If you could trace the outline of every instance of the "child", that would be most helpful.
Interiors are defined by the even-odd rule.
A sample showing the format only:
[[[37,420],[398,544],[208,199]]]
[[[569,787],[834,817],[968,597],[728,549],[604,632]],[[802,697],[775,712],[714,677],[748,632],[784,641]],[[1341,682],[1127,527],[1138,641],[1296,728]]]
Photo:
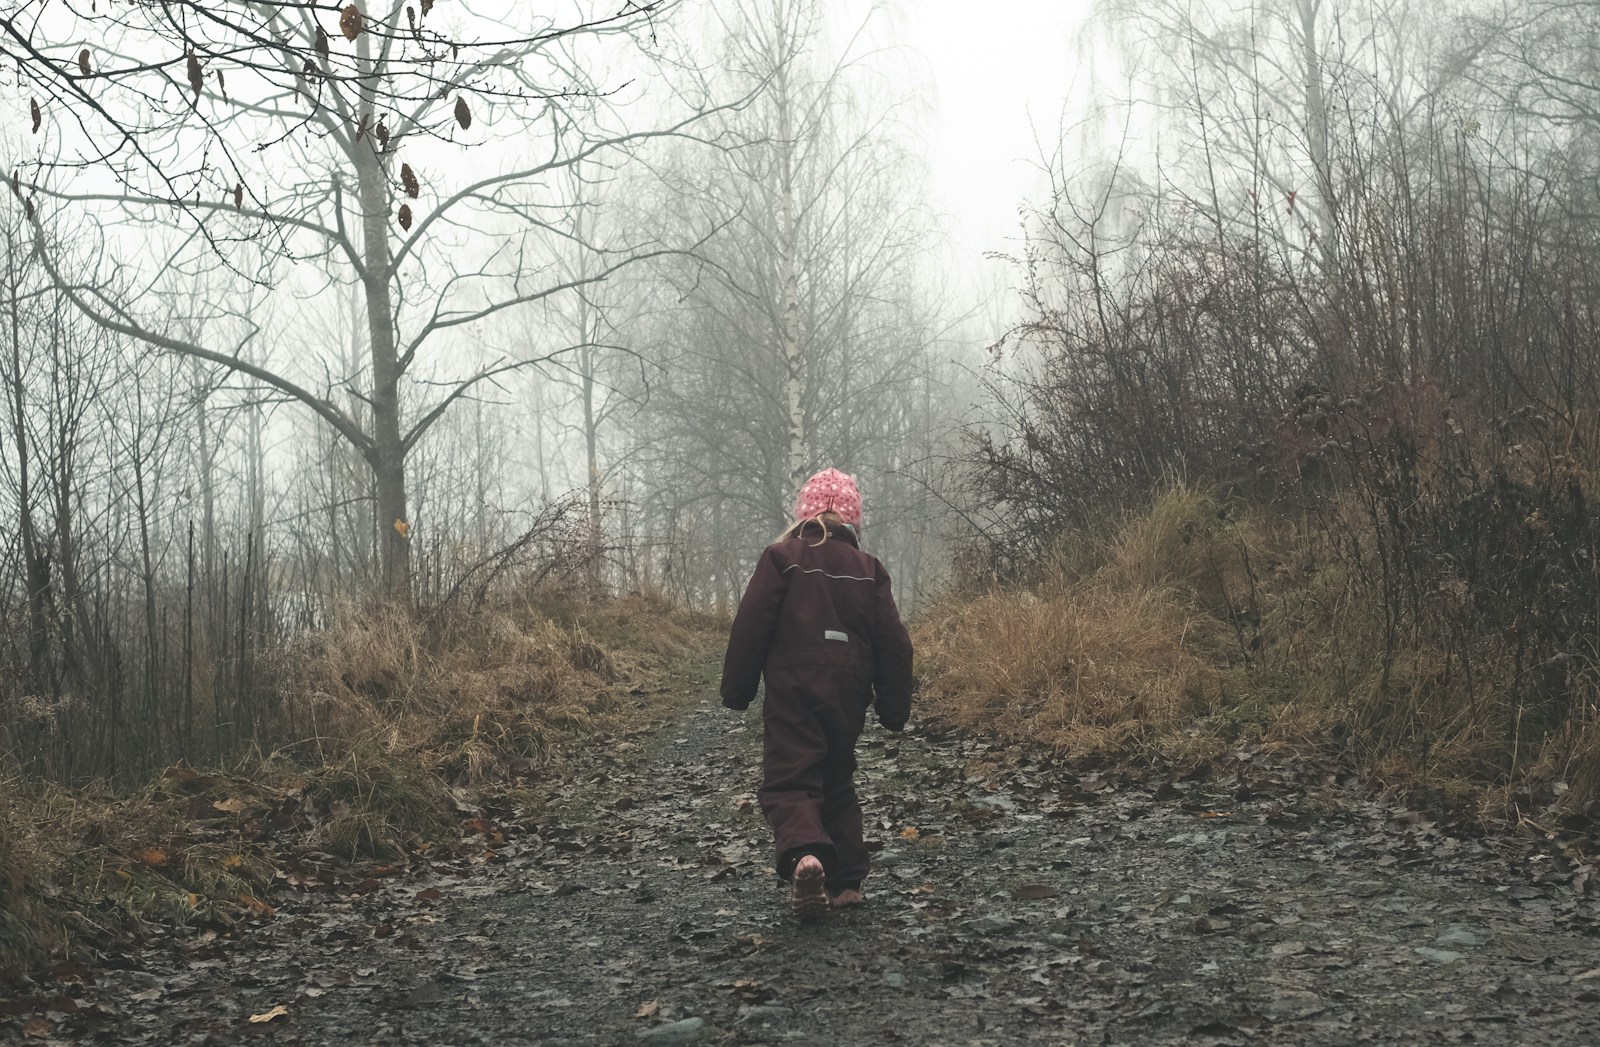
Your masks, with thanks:
[[[734,710],[746,710],[765,674],[763,783],[758,794],[763,812],[774,833],[779,877],[792,881],[791,907],[803,919],[819,919],[830,907],[859,904],[869,861],[862,834],[862,818],[852,779],[856,766],[854,747],[875,694],[878,721],[891,732],[903,729],[910,712],[912,646],[892,596],[890,577],[881,563],[857,547],[862,501],[853,478],[829,467],[811,477],[798,493],[794,524],[762,554],[733,621],[721,686],[722,705]]]

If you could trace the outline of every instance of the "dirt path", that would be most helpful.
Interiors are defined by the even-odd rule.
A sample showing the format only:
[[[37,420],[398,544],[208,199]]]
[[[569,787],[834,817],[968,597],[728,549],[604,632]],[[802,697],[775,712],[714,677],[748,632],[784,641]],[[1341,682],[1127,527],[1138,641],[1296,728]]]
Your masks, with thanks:
[[[136,968],[62,976],[65,1003],[42,1025],[0,1015],[0,1042],[419,1044],[823,1043],[828,1044],[1315,1044],[1396,1043],[1592,1044],[1600,1042],[1600,951],[1595,950],[1596,902],[1518,842],[1463,839],[1377,803],[1306,794],[1253,778],[1138,784],[1031,765],[974,775],[985,754],[975,743],[868,729],[861,782],[870,827],[884,842],[865,908],[816,927],[795,926],[784,913],[754,796],[760,721],[720,711],[706,697],[666,729],[592,756],[587,773],[526,834],[490,848],[494,856],[341,894],[283,891],[275,918],[237,944],[204,937],[146,951]]]

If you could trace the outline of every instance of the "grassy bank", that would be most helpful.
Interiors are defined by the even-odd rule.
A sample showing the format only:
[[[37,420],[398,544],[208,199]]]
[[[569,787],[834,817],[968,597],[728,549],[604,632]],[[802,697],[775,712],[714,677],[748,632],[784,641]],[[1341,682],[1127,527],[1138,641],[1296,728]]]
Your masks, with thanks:
[[[1334,495],[1310,513],[1178,487],[1103,534],[1067,536],[1029,582],[1004,588],[969,587],[938,599],[916,627],[924,709],[948,725],[1076,755],[1199,762],[1246,743],[1328,757],[1383,782],[1436,788],[1490,817],[1586,819],[1600,796],[1599,665],[1580,618],[1565,618],[1567,633],[1535,615],[1572,584],[1556,571],[1540,571],[1519,605],[1503,592],[1508,574],[1538,560],[1504,535],[1487,534],[1485,559],[1499,570],[1464,570],[1465,556],[1422,551],[1441,566],[1428,575],[1390,547],[1355,499]],[[1540,517],[1528,512],[1515,523],[1539,538]]]
[[[256,746],[220,768],[173,767],[135,788],[75,787],[28,779],[7,762],[0,768],[0,972],[47,959],[83,958],[137,939],[155,927],[189,925],[226,932],[271,914],[272,885],[322,887],[335,877],[359,880],[393,871],[415,857],[495,838],[497,817],[510,817],[538,796],[540,784],[558,775],[563,754],[658,718],[690,696],[681,674],[724,640],[721,625],[648,599],[599,603],[527,604],[441,620],[417,619],[400,612],[344,610],[328,627],[272,654],[287,685]]]

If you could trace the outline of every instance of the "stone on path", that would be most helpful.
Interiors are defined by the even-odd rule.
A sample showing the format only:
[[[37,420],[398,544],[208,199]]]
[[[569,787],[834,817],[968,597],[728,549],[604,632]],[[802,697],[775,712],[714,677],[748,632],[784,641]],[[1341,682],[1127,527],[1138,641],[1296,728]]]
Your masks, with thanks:
[[[693,1043],[699,1039],[703,1030],[704,1022],[701,1017],[692,1017],[642,1030],[637,1037],[646,1044],[657,1045],[672,1045]]]
[[[1449,927],[1435,939],[1433,945],[1449,949],[1480,947],[1488,943],[1493,934],[1485,930],[1457,924]]]

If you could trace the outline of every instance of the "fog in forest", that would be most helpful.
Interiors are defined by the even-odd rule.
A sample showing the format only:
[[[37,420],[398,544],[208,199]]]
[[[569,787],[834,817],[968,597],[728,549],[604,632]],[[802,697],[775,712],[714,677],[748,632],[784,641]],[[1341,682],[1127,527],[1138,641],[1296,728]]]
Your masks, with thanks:
[[[1430,626],[1442,555],[1461,565],[1466,514],[1404,517],[1447,486],[1453,507],[1510,482],[1568,551],[1586,542],[1594,428],[1600,381],[1593,330],[1600,130],[1594,11],[1566,4],[1360,2],[992,4],[731,0],[496,5],[410,0],[377,6],[22,1],[0,19],[5,175],[0,248],[0,741],[42,776],[139,775],[173,760],[208,761],[274,737],[297,650],[341,617],[386,604],[436,626],[518,594],[645,595],[716,613],[736,604],[756,555],[788,522],[797,483],[827,464],[857,475],[867,504],[863,538],[913,610],[952,587],[1029,583],[1067,535],[1093,531],[1177,480],[1298,505],[1388,616],[1378,644],[1390,667]],[[1560,615],[1529,611],[1518,666],[1595,657],[1572,646],[1595,607],[1572,591]],[[1402,430],[1426,458],[1441,432],[1484,440],[1422,468],[1363,439]],[[1488,606],[1549,604],[1532,581],[1462,614],[1464,631],[1495,629]],[[1314,496],[1337,487],[1369,495],[1319,515]],[[1352,512],[1370,545],[1338,546]]]

